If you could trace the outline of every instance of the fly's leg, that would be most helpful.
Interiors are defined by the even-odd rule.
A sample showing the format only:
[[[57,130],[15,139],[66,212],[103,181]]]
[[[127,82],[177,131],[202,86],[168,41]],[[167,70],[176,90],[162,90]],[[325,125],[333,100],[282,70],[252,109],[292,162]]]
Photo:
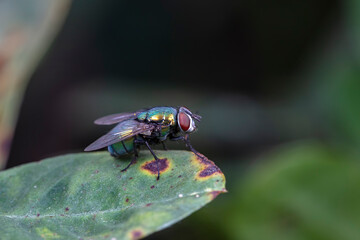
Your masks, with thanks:
[[[198,151],[193,148],[190,142],[188,135],[185,135],[184,138],[185,145],[196,155],[201,158],[203,158],[202,154],[201,156],[200,153]]]
[[[198,151],[193,148],[191,144],[189,139],[189,135],[187,134],[184,136],[172,137],[168,138],[173,141],[177,141],[181,140],[185,142],[185,144],[194,154],[203,159],[204,158]]]
[[[134,156],[129,164],[123,169],[120,171],[122,172],[126,171],[130,166],[136,162],[138,157],[137,145],[137,141],[135,138],[134,143]]]
[[[200,153],[198,151],[193,148],[190,142],[188,135],[185,135],[184,140],[187,147],[190,147],[188,148],[198,156],[201,156],[199,155]]]
[[[122,172],[126,171],[130,166],[136,162],[138,156],[136,155],[134,155],[133,160],[132,158],[131,162],[127,165],[128,166],[121,170],[121,172]]]
[[[157,164],[157,168],[158,174],[157,179],[158,181],[160,177],[159,162],[160,160],[155,154],[151,148],[148,142],[146,141],[144,141],[145,144],[155,159]]]
[[[162,145],[164,150],[167,151],[168,150],[164,142],[165,141],[161,141]]]
[[[178,137],[174,136],[170,135],[172,136],[169,136],[169,140],[174,141],[181,141],[179,140],[185,141],[185,140],[184,136],[176,136]]]

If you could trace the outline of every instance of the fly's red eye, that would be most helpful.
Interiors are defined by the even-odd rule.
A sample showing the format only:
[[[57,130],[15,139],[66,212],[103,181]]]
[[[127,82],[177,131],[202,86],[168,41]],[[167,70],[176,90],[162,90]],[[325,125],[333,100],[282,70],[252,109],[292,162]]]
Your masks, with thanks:
[[[190,120],[187,114],[186,114],[182,112],[180,112],[179,115],[179,123],[182,130],[186,132],[190,127]]]

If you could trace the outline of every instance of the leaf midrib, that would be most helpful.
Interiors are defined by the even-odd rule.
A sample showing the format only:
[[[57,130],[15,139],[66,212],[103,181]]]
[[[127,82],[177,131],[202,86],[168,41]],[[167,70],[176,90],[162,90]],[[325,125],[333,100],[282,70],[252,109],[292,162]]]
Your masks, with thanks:
[[[28,216],[30,215],[6,215],[0,214],[0,217],[14,219],[39,219],[49,217],[53,218],[60,217],[80,217],[87,216],[87,217],[99,214],[103,214],[116,212],[119,211],[123,211],[131,207],[135,209],[139,208],[143,208],[146,207],[146,203],[141,205],[137,205],[137,206],[132,205],[121,208],[110,209],[95,211],[90,211],[82,213],[59,214],[52,215],[50,214],[40,215],[41,216],[34,215]],[[194,197],[194,195],[199,194],[201,198],[202,196],[203,198],[203,194],[208,193],[208,191],[204,191],[200,192],[195,192],[181,197],[181,199],[189,198],[190,197]],[[179,199],[179,197],[175,197],[166,200],[155,202],[153,203],[159,204],[163,204]],[[214,188],[213,191],[217,191]]]

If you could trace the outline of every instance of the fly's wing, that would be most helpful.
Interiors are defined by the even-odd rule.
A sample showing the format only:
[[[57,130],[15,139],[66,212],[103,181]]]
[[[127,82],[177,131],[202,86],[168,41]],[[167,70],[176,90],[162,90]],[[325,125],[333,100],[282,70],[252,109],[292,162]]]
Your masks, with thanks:
[[[135,119],[137,116],[139,112],[134,112],[132,113],[121,113],[109,115],[105,116],[95,120],[94,123],[98,125],[109,125],[121,122],[126,120]]]
[[[135,120],[128,120],[120,123],[110,131],[110,132],[103,136],[98,139],[87,147],[84,151],[91,151],[103,148],[113,144],[117,142],[122,141],[135,135],[143,133],[144,134],[148,134],[152,129],[153,131],[154,126],[141,122],[139,122]]]

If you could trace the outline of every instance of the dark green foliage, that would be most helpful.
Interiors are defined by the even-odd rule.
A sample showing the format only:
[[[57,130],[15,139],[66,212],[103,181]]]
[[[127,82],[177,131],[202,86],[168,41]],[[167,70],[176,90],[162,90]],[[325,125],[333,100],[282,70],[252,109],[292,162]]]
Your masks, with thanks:
[[[232,239],[254,240],[259,239],[275,239],[298,240],[302,239],[335,240],[339,239],[348,240],[357,239],[360,234],[359,224],[360,220],[360,176],[359,172],[360,166],[359,162],[347,156],[340,151],[334,150],[313,141],[305,143],[289,144],[266,157],[267,161],[260,161],[238,185],[238,190],[234,197],[232,207],[226,211],[227,227],[227,232]]]

